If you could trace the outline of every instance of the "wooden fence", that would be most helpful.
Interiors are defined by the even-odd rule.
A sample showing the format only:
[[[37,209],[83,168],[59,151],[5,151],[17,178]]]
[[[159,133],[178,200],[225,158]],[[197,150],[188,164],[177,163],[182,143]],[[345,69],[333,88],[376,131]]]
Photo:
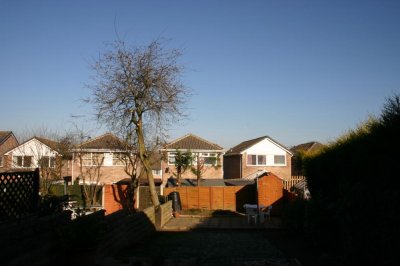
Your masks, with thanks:
[[[293,186],[299,182],[305,179],[305,176],[291,176],[291,179],[289,180],[283,180],[284,189],[288,190],[289,192]]]
[[[20,218],[24,216],[29,215],[37,211],[39,200],[39,169],[35,171],[27,172],[20,172],[0,173],[0,221],[12,218]]]
[[[255,185],[248,185],[246,186],[211,187],[184,187],[164,188],[164,195],[168,195],[174,191],[180,192],[179,193],[183,209],[193,209],[222,210],[228,210],[237,211],[241,210],[244,203],[256,203]]]

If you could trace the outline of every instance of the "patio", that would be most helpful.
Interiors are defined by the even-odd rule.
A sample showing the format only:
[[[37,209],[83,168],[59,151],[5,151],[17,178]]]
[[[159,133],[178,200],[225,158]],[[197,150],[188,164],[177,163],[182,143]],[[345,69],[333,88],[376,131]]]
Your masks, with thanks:
[[[281,221],[279,218],[273,217],[260,224],[255,224],[253,220],[250,224],[245,215],[227,216],[213,216],[209,217],[192,215],[182,215],[178,218],[172,218],[169,222],[165,224],[161,231],[186,231],[194,229],[277,229],[281,228]]]

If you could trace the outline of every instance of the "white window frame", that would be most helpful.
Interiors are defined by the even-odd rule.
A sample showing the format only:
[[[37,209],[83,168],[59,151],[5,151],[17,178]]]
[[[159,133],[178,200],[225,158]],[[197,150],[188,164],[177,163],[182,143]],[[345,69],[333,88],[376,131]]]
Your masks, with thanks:
[[[161,175],[161,170],[160,169],[158,170],[154,170],[153,168],[152,173],[154,175]]]
[[[82,153],[81,158],[82,166],[86,167],[99,166],[104,166],[105,154],[106,153],[86,152],[88,153],[84,152],[86,153]],[[103,155],[103,159],[101,165],[94,164],[93,161],[93,154],[99,154]],[[84,155],[89,155],[90,153],[90,159],[90,164],[87,164],[85,163],[87,159],[88,161],[89,159],[87,158],[86,160],[83,158]]]
[[[273,154],[273,165],[276,166],[286,166],[287,162],[286,157],[286,155],[279,154],[275,154],[274,156]],[[283,156],[284,158],[284,162],[283,164],[279,164],[275,163],[275,157],[277,156]]]
[[[12,164],[13,168],[32,168],[34,167],[34,163],[33,162],[34,156],[28,155],[20,155],[16,156],[12,156]],[[25,162],[25,157],[31,157],[31,162],[30,166],[24,166]],[[21,162],[21,166],[15,163],[14,162],[14,158],[18,158],[16,157],[20,157],[22,158]]]
[[[168,152],[167,161],[168,165],[175,165],[175,157],[177,154],[177,152]],[[171,163],[170,159],[173,159],[173,163]]]
[[[55,156],[43,156],[40,158],[42,159],[46,157],[48,158],[48,165],[47,165],[44,167],[51,168],[55,168],[56,160]],[[42,166],[40,161],[40,163],[39,163],[38,161],[38,166],[40,167]],[[53,165],[52,163],[53,160]]]
[[[267,166],[267,155],[265,154],[246,154],[246,165],[251,167],[252,166]],[[256,156],[256,164],[249,164],[248,156]],[[260,164],[258,163],[259,159],[259,156],[264,156],[265,160],[264,159],[265,163],[264,164]]]

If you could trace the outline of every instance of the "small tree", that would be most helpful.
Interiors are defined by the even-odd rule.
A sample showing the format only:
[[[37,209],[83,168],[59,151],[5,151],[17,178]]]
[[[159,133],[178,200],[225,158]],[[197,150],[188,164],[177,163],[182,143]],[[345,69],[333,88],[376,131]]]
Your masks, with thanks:
[[[177,183],[179,187],[181,184],[181,177],[184,172],[192,166],[192,155],[190,151],[184,152],[183,153],[177,149],[175,159],[175,163],[176,173],[173,174],[177,177]]]
[[[206,162],[205,158],[200,156],[200,153],[195,153],[194,156],[195,166],[191,168],[191,172],[195,175],[196,175],[197,182],[197,186],[200,186],[200,181],[203,175],[207,170],[206,166],[210,166],[216,169],[220,167],[221,167],[219,161],[219,157],[207,157],[207,161]]]
[[[101,55],[99,59],[95,61],[93,68],[95,73],[94,84],[90,86],[93,96],[89,101],[94,104],[98,120],[107,125],[115,132],[132,132],[135,136],[137,155],[140,159],[141,165],[148,179],[152,202],[156,206],[160,205],[156,191],[150,160],[152,147],[158,144],[158,140],[164,137],[165,127],[182,115],[182,107],[188,92],[179,79],[182,68],[177,61],[181,54],[179,50],[166,50],[159,41],[154,41],[144,47],[138,47],[128,48],[123,41],[116,41],[111,50]]]

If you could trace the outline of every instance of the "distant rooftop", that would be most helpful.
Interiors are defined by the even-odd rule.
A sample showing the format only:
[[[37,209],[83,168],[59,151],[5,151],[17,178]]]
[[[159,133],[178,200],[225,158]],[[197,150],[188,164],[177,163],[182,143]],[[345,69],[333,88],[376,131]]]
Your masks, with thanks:
[[[172,149],[191,150],[211,150],[222,151],[223,149],[222,147],[216,144],[199,137],[193,134],[188,134],[184,136],[169,143],[164,146],[164,149]]]

